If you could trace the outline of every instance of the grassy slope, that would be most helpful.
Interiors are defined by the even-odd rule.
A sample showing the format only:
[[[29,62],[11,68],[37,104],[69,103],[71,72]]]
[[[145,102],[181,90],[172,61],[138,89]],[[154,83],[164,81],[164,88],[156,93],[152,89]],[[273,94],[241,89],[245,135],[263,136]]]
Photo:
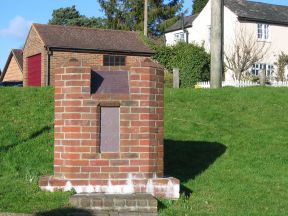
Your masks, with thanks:
[[[166,139],[173,140],[166,147],[166,172],[180,178],[185,186],[191,190],[190,198],[183,198],[165,210],[162,215],[201,215],[287,215],[288,209],[287,203],[288,193],[288,174],[287,170],[288,158],[288,98],[288,89],[256,88],[247,88],[243,89],[195,90],[166,91],[166,122],[165,133]]]
[[[288,116],[287,112],[288,104],[288,89],[264,88],[246,88],[242,89],[198,90],[167,90],[165,98],[166,102],[165,123],[165,147],[166,173],[179,178],[182,182],[182,190],[186,193],[187,197],[182,196],[180,200],[175,202],[164,201],[161,211],[161,215],[263,215],[285,215],[288,211],[287,201],[288,195],[288,174],[287,170],[288,156]],[[52,173],[53,149],[53,90],[45,88],[40,89],[0,88],[0,192],[0,211],[27,212],[36,212],[63,207],[67,201],[69,194],[65,193],[41,193],[37,186],[37,177],[46,174]]]
[[[41,89],[5,88],[0,88],[0,99],[1,103],[0,108],[0,211],[23,212],[37,212],[52,208],[57,208],[64,205],[68,198],[68,194],[57,193],[53,194],[41,192],[37,185],[38,177],[42,175],[53,174],[53,168],[53,90],[45,88]]]

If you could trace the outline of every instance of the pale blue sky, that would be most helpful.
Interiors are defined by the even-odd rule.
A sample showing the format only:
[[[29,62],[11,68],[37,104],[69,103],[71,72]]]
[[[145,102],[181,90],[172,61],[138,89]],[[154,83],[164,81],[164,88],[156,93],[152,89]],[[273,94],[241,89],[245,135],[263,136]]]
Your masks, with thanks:
[[[1,2],[0,36],[0,68],[3,69],[10,51],[13,48],[21,48],[25,42],[25,39],[30,26],[32,22],[39,23],[47,23],[51,16],[53,9],[75,5],[81,14],[88,16],[101,16],[103,15],[96,0],[7,0]],[[269,3],[284,5],[288,5],[288,0],[257,0],[259,1]],[[189,13],[191,13],[192,4],[192,0],[184,0],[184,9],[188,9]]]

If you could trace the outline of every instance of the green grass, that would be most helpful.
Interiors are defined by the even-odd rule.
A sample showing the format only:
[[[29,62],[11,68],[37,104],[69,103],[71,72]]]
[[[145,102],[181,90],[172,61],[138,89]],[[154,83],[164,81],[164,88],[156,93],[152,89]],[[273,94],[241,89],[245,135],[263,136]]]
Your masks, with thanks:
[[[288,160],[288,89],[280,88],[227,88],[218,90],[197,90],[185,89],[175,90],[167,89],[165,97],[165,174],[180,178],[182,195],[178,201],[161,201],[160,215],[220,215],[248,216],[253,215],[287,215],[288,209],[288,174],[287,170]],[[22,88],[0,88],[0,212],[48,212],[55,209],[66,208],[69,193],[51,193],[41,192],[36,184],[40,175],[53,174],[53,89],[49,88],[36,89]]]
[[[187,197],[182,196],[179,201],[172,204],[168,202],[167,208],[162,211],[162,215],[244,215],[287,215],[288,211],[288,171],[287,167],[288,163],[288,89],[264,88],[250,88],[236,89],[229,88],[217,90],[182,90],[176,91],[170,90],[166,92],[165,103],[166,111],[165,116],[166,158],[166,173],[178,177],[182,180],[183,188],[191,194]]]
[[[53,89],[49,88],[36,89],[28,88],[0,88],[0,99],[1,103],[0,108],[0,211],[5,212],[35,212],[62,207],[67,203],[69,194],[65,193],[46,193],[39,190],[37,183],[39,176],[53,173]]]

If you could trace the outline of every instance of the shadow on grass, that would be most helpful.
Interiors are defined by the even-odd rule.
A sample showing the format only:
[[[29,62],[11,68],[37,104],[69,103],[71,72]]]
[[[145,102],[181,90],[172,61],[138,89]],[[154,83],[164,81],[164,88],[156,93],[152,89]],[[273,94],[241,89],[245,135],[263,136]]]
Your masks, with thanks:
[[[89,210],[73,208],[59,208],[61,209],[57,209],[45,212],[36,213],[35,216],[92,216],[94,215],[93,212],[89,211]]]
[[[221,155],[225,153],[226,149],[225,145],[215,142],[191,141],[183,141],[169,140],[165,140],[164,145],[165,145],[164,168],[164,172],[166,176],[171,176],[179,179],[181,184],[180,187],[180,193],[186,197],[190,197],[193,191],[189,188],[182,184],[194,178],[198,175],[202,173],[212,165]],[[158,209],[161,210],[165,209],[174,202],[170,200],[164,200],[160,199],[158,202]]]
[[[219,158],[226,150],[226,146],[222,144],[215,142],[189,141],[185,141],[165,140],[165,165],[164,172],[166,176],[172,176],[177,178],[183,183],[187,182],[188,180],[195,179],[195,177],[203,172]],[[193,192],[182,184],[180,189],[182,194],[183,192],[187,197]]]
[[[11,144],[7,146],[1,146],[0,148],[0,152],[3,152],[4,153],[9,151],[10,149],[22,144],[28,141],[36,138],[47,131],[51,130],[53,128],[50,126],[46,126],[41,129],[37,131],[32,134],[26,139],[21,140],[13,144]]]

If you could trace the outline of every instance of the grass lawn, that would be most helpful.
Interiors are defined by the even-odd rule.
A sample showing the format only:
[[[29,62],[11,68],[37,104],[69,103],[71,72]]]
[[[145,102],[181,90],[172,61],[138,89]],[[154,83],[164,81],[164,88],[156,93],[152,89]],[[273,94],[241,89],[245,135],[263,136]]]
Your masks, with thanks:
[[[217,90],[195,90],[187,89],[175,90],[167,89],[165,97],[165,170],[166,174],[180,179],[182,183],[181,189],[183,194],[178,201],[161,201],[160,215],[177,215],[233,215],[237,216],[264,215],[288,215],[288,209],[288,97],[288,88],[256,88],[228,88]],[[22,88],[0,88],[0,212],[40,212],[67,207],[68,193],[48,193],[40,191],[37,186],[38,176],[52,174],[53,148],[53,89],[49,88],[36,89]]]

